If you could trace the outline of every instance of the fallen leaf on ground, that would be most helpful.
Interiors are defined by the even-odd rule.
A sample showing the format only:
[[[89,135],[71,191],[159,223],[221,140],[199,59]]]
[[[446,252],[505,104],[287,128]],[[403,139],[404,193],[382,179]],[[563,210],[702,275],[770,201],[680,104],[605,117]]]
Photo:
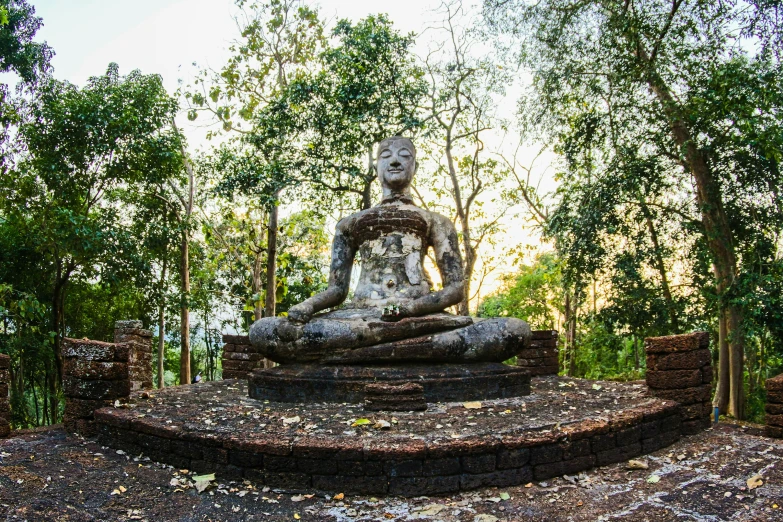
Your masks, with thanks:
[[[335,500],[343,500],[345,496],[344,493],[339,493],[332,498]]]
[[[373,428],[378,429],[388,429],[392,426],[391,425],[388,421],[382,420],[378,420],[373,426]]]
[[[496,522],[499,520],[496,516],[488,514],[480,514],[475,517],[474,516],[473,522]]]
[[[631,459],[627,463],[626,469],[637,470],[645,470],[649,468],[648,463],[644,461],[636,460]]]
[[[464,408],[469,409],[478,409],[482,408],[482,403],[479,401],[471,401],[469,402],[464,402],[463,404]]]
[[[295,424],[300,422],[301,420],[299,416],[295,416],[293,417],[287,418],[283,418],[282,422],[285,425]]]
[[[434,516],[439,514],[446,507],[439,504],[430,504],[414,510],[414,511],[421,515],[428,516]]]
[[[291,501],[294,502],[300,502],[304,500],[305,500],[305,498],[304,496],[300,494],[301,495],[295,495],[291,497]]]
[[[193,479],[195,483],[195,487],[198,493],[200,493],[207,489],[212,481],[216,479],[214,474],[207,474],[203,475],[194,476]]]
[[[351,425],[353,427],[361,426],[370,424],[372,422],[368,419],[364,418],[359,418],[354,421]]]
[[[602,386],[597,384],[593,384],[592,387],[592,389],[597,390],[601,390],[602,388]]]
[[[764,484],[763,483],[762,476],[757,474],[749,478],[746,483],[749,490],[752,490]]]
[[[503,500],[508,500],[510,499],[510,495],[506,492],[501,492],[499,495],[499,497]]]
[[[647,480],[648,483],[654,484],[659,482],[660,481],[660,477],[657,475],[651,475]]]

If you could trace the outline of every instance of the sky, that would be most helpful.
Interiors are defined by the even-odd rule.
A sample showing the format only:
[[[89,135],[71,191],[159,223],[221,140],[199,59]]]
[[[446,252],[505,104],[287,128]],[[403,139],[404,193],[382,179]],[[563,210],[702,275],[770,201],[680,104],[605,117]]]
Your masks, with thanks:
[[[187,86],[198,67],[221,68],[230,55],[228,48],[239,33],[233,16],[238,12],[233,0],[28,0],[35,7],[37,15],[43,18],[44,23],[35,40],[46,40],[56,53],[52,61],[56,78],[82,86],[89,77],[104,74],[110,61],[118,63],[122,75],[138,68],[144,74],[156,73],[161,75],[167,89],[173,93],[181,82]],[[425,53],[432,32],[425,29],[439,19],[433,11],[440,4],[440,0],[397,0],[392,2],[372,0],[322,0],[316,4],[323,17],[332,22],[345,17],[356,21],[370,14],[386,13],[402,33],[414,32],[422,35],[417,40],[417,53]],[[534,244],[537,240],[522,227],[521,221],[510,220],[506,224],[508,230],[494,255],[502,259],[504,248],[521,243]],[[187,121],[183,112],[177,120],[192,148],[206,148],[205,129]],[[494,275],[485,281],[485,290],[490,291],[497,287],[498,281]],[[510,99],[505,110],[512,111],[515,103]],[[499,269],[498,274],[512,269],[510,265]]]

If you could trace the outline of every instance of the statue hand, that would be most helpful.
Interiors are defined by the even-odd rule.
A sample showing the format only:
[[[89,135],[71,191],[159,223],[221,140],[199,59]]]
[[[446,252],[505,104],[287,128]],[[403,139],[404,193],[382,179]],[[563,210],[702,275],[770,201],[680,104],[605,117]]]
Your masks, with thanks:
[[[383,321],[391,322],[395,322],[410,316],[410,311],[406,306],[402,305],[390,305],[383,308],[381,319]]]
[[[312,307],[303,303],[301,303],[290,308],[288,312],[288,321],[296,323],[305,323],[309,322],[314,312]]]

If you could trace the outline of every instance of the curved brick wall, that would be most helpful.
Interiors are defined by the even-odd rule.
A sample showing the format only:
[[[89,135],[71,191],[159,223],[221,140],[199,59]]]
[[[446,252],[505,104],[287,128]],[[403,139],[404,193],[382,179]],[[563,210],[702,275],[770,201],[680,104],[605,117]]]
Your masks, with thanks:
[[[509,486],[581,471],[595,466],[619,462],[666,447],[680,438],[681,419],[677,402],[659,400],[610,415],[607,420],[586,420],[566,425],[555,431],[522,431],[518,434],[466,437],[452,440],[430,441],[406,438],[390,440],[364,440],[360,437],[288,436],[207,431],[196,425],[175,426],[150,417],[140,417],[133,410],[106,408],[94,412],[101,443],[134,454],[143,453],[160,462],[201,472],[215,472],[226,478],[249,478],[272,486],[372,494],[388,494],[410,496],[452,493],[486,486]]]

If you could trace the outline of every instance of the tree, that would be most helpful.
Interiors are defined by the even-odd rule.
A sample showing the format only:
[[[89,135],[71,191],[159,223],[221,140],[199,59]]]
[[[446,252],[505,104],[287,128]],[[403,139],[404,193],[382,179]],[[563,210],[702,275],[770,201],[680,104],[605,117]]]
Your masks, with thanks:
[[[662,185],[678,188],[693,182],[692,196],[699,227],[698,234],[711,258],[719,319],[719,381],[715,404],[739,418],[743,418],[744,311],[738,294],[746,239],[741,229],[749,209],[755,215],[778,216],[779,175],[780,105],[780,7],[775,3],[760,4],[751,2],[716,3],[673,1],[576,2],[555,0],[534,3],[485,0],[486,25],[514,38],[512,45],[524,63],[532,69],[536,105],[525,105],[527,115],[552,136],[575,135],[573,123],[588,122],[592,112],[594,129],[607,128],[608,156],[601,163],[624,167],[625,150],[635,151],[631,156],[653,157],[665,168]],[[752,202],[743,196],[753,191],[768,196]],[[594,144],[587,138],[584,151]]]
[[[316,10],[310,8],[301,0],[271,0],[264,2],[236,0],[236,5],[243,9],[237,20],[242,39],[229,49],[234,55],[219,73],[202,72],[202,77],[195,82],[194,90],[184,95],[191,105],[188,115],[192,121],[202,112],[210,112],[221,125],[223,131],[235,131],[243,137],[256,137],[255,143],[259,143],[255,130],[258,114],[276,93],[286,88],[292,76],[307,65],[314,57],[323,40],[323,25]],[[276,286],[275,280],[277,253],[278,211],[280,193],[286,185],[286,176],[274,176],[281,170],[273,168],[263,169],[270,176],[263,185],[268,191],[263,195],[268,209],[266,272],[265,317],[275,316]],[[279,158],[269,155],[271,147],[265,147],[255,154],[256,161],[270,164],[279,163]]]
[[[176,109],[176,102],[166,94],[159,75],[146,76],[135,70],[125,77],[120,76],[117,65],[111,63],[105,76],[94,77],[81,89],[67,82],[48,79],[40,85],[31,101],[25,121],[19,128],[18,137],[25,150],[16,167],[2,179],[3,206],[2,212],[8,225],[18,230],[41,259],[40,279],[48,286],[46,300],[50,307],[50,329],[54,333],[53,352],[57,365],[56,376],[61,377],[60,341],[65,334],[64,308],[67,291],[72,280],[111,279],[139,268],[140,259],[119,208],[110,204],[124,187],[164,180],[177,175],[181,168],[177,137],[163,131]]]
[[[355,24],[347,20],[339,20],[332,32],[333,45],[326,48],[317,58],[318,72],[299,76],[261,118],[258,126],[278,130],[287,126],[292,140],[299,145],[292,153],[291,163],[300,173],[300,181],[310,186],[319,200],[329,195],[340,197],[350,195],[359,200],[351,207],[365,209],[373,205],[372,191],[376,179],[374,149],[379,142],[392,135],[413,134],[421,130],[423,123],[419,109],[427,92],[423,72],[415,63],[411,50],[415,35],[401,35],[385,15],[366,17]],[[282,125],[279,115],[289,119]],[[268,141],[268,136],[259,135],[255,141],[262,137]]]
[[[430,52],[425,61],[425,66],[429,80],[429,97],[426,109],[428,113],[428,136],[433,155],[439,159],[438,174],[446,178],[450,202],[446,205],[455,207],[465,266],[465,295],[458,307],[459,314],[469,315],[469,303],[472,298],[471,291],[479,250],[483,242],[499,230],[498,223],[509,207],[500,197],[491,200],[494,209],[488,213],[483,207],[482,197],[500,188],[509,172],[497,159],[485,157],[485,138],[487,131],[500,126],[495,114],[496,97],[503,93],[503,87],[507,79],[504,72],[487,57],[474,58],[475,36],[458,24],[464,13],[461,3],[449,3],[442,6],[445,18],[443,26],[438,28],[445,41]]]
[[[47,44],[33,41],[34,36],[43,24],[42,18],[35,16],[35,9],[24,0],[0,0],[0,73],[14,72],[21,81],[19,88],[31,88],[51,70],[49,63],[54,53]],[[19,123],[21,105],[9,98],[8,84],[0,82],[0,147],[3,147],[7,139],[7,131],[10,125]],[[5,173],[7,156],[0,148],[0,172]]]

